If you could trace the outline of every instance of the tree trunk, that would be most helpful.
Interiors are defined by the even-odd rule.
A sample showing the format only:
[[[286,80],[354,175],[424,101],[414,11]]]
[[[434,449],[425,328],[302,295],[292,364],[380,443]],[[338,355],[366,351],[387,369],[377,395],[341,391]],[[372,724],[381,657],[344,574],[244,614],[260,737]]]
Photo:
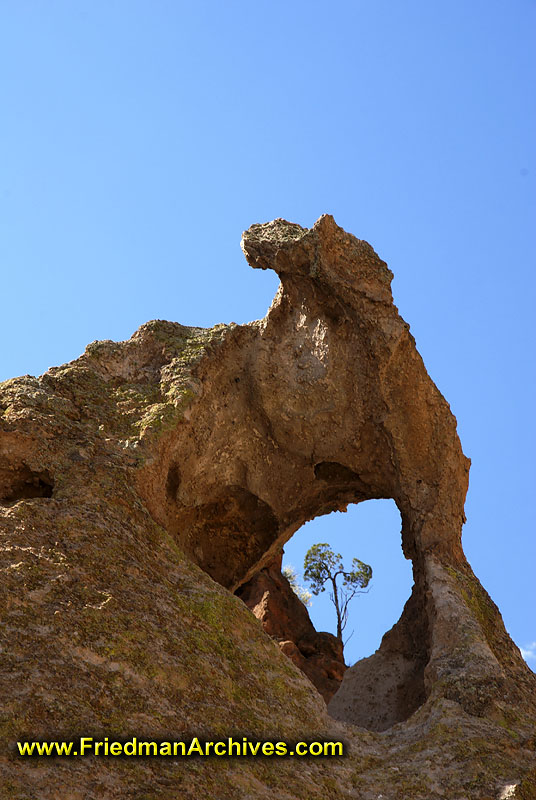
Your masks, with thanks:
[[[336,609],[337,619],[337,637],[342,644],[342,625],[341,612],[339,604],[338,592],[335,578],[331,578],[332,583],[333,587],[333,592],[334,604]]]

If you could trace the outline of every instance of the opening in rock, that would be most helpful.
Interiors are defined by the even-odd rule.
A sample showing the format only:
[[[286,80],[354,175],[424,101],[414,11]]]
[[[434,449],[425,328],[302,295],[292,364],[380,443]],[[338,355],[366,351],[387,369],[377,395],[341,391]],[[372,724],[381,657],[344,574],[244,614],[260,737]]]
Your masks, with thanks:
[[[302,585],[304,555],[312,544],[327,541],[334,553],[341,553],[345,569],[350,569],[354,556],[372,567],[373,575],[366,593],[357,595],[350,603],[347,626],[343,633],[345,662],[349,666],[376,651],[380,645],[382,637],[400,618],[404,605],[411,593],[413,581],[411,561],[404,559],[401,547],[401,517],[393,500],[373,500],[348,506],[347,512],[336,512],[316,518],[303,526],[284,547],[283,565],[290,564],[298,571]],[[336,633],[336,614],[327,590],[312,599],[309,614],[316,629]]]
[[[345,661],[350,665],[339,688],[329,703],[329,713],[335,718],[377,731],[382,731],[409,718],[426,700],[424,671],[429,656],[428,623],[424,610],[422,575],[417,576],[418,585],[412,587],[412,564],[403,557],[401,545],[401,521],[399,511],[392,500],[377,500],[350,506],[345,515],[337,513],[317,519],[303,527],[302,531],[287,546],[286,558],[294,557],[297,547],[302,552],[315,542],[328,541],[335,553],[341,553],[346,569],[354,556],[373,567],[373,576],[368,593],[353,599],[343,640],[347,642],[345,650]],[[316,627],[322,627],[325,620],[333,620],[334,612],[323,599],[311,612]]]
[[[35,472],[29,469],[26,465],[22,464],[16,468],[6,468],[0,469],[0,503],[7,505],[14,503],[22,499],[39,498],[48,498],[52,496],[53,490],[53,481],[48,472]]]
[[[261,622],[265,631],[277,641],[282,651],[306,674],[324,698],[333,717],[380,732],[410,717],[426,699],[424,675],[430,652],[425,596],[425,574],[419,561],[414,563],[415,585],[412,592],[412,562],[404,558],[403,552],[417,559],[408,514],[400,514],[394,500],[385,499],[387,489],[378,482],[371,485],[369,473],[364,469],[363,475],[341,463],[323,460],[303,470],[302,477],[280,488],[283,499],[265,492],[265,499],[239,484],[203,486],[203,497],[195,496],[178,461],[172,461],[166,470],[161,509],[165,511],[167,527],[188,556],[224,587],[236,593]],[[285,561],[302,574],[304,555],[312,544],[326,541],[336,553],[340,552],[348,570],[354,557],[371,566],[374,572],[368,593],[353,598],[344,635],[345,653],[337,636],[336,616],[329,600],[329,590],[314,598],[310,616],[282,573],[282,548],[287,536],[292,536],[285,546]],[[314,513],[314,522],[301,524]]]
[[[336,512],[319,517],[304,525],[285,546],[283,565],[292,565],[303,588],[307,588],[303,578],[303,563],[306,552],[314,544],[326,542],[334,552],[341,554],[344,568],[349,571],[354,557],[373,567],[373,576],[367,591],[354,597],[350,604],[347,624],[343,632],[344,658],[341,644],[335,635],[337,629],[335,608],[328,589],[313,597],[308,616],[305,606],[281,574],[281,560],[276,561],[238,589],[237,593],[261,621],[266,632],[277,640],[282,650],[308,676],[327,702],[331,716],[376,731],[385,730],[412,715],[425,702],[424,669],[428,660],[428,625],[423,610],[423,586],[412,587],[412,564],[403,557],[401,545],[401,518],[395,503],[389,499],[351,505],[346,513]]]
[[[176,464],[172,464],[169,469],[168,474],[166,485],[166,494],[169,499],[174,501],[176,499],[177,491],[180,485],[180,472],[178,467]]]

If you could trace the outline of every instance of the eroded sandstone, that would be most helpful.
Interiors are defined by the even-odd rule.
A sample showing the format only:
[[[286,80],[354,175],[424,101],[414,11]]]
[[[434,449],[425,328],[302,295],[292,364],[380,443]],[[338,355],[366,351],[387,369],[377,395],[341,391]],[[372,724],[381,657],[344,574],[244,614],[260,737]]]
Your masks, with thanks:
[[[221,325],[209,330],[156,321],[143,325],[127,343],[94,342],[79,359],[35,378],[26,375],[0,385],[0,500],[2,575],[0,725],[6,798],[109,798],[269,797],[452,798],[498,798],[506,785],[516,785],[517,797],[530,798],[534,763],[535,679],[506,633],[499,612],[467,564],[460,542],[469,464],[462,452],[450,408],[427,374],[408,327],[392,302],[390,271],[372,249],[324,216],[309,230],[282,220],[251,227],[243,236],[243,250],[251,266],[277,270],[282,284],[265,319],[246,325]],[[402,551],[413,562],[414,588],[399,622],[386,634],[377,653],[348,670],[327,712],[314,686],[269,637],[234,592],[275,561],[284,544],[307,519],[372,498],[393,498],[402,514]],[[237,733],[285,739],[345,738],[349,755],[329,761],[121,762],[87,759],[28,764],[13,753],[16,739],[95,736],[179,738],[188,733],[212,738]]]

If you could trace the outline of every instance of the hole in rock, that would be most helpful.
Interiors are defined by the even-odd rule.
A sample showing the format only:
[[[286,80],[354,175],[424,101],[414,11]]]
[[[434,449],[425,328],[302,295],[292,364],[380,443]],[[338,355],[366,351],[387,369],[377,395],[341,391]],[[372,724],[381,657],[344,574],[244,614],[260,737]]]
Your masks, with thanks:
[[[176,464],[172,464],[169,469],[166,484],[166,493],[167,497],[171,500],[175,500],[180,484],[180,472],[178,467]]]
[[[284,561],[293,563],[303,576],[303,557],[311,545],[320,542],[328,542],[333,552],[341,554],[344,567],[349,571],[354,556],[374,569],[367,593],[356,595],[350,604],[347,624],[343,633],[345,663],[351,667],[329,702],[329,713],[335,718],[377,731],[383,731],[409,718],[425,701],[424,669],[428,660],[428,627],[424,604],[422,577],[418,579],[418,586],[413,585],[412,563],[404,558],[401,545],[401,517],[393,500],[372,500],[349,506],[347,513],[335,512],[305,524],[286,546]],[[327,590],[317,596],[313,595],[310,615],[316,629],[335,631],[336,617],[334,606]]]
[[[418,588],[413,587],[412,563],[404,558],[401,545],[401,520],[399,511],[393,500],[376,500],[349,505],[347,513],[337,511],[320,516],[302,526],[285,545],[282,566],[293,566],[299,587],[309,589],[304,577],[304,558],[311,545],[326,542],[333,552],[341,555],[345,570],[351,571],[353,557],[372,567],[373,575],[366,591],[355,595],[349,604],[347,623],[343,631],[344,655],[337,637],[337,616],[328,583],[325,591],[312,596],[308,612],[281,574],[281,563],[275,562],[239,588],[237,594],[261,621],[266,632],[277,640],[282,650],[309,678],[328,703],[330,715],[372,730],[381,731],[408,718],[425,702],[424,671],[428,658],[428,632],[421,581]],[[331,475],[326,477],[338,480],[349,476]],[[327,465],[323,469],[335,469],[337,465]],[[345,664],[352,668],[345,672]]]
[[[297,492],[283,486],[288,511],[278,516],[271,504],[240,484],[207,486],[195,503],[183,503],[189,488],[183,486],[178,461],[168,466],[163,496],[169,529],[187,555],[220,584],[235,593],[261,622],[265,632],[278,642],[280,648],[310,680],[324,698],[332,717],[380,732],[410,717],[426,700],[424,672],[429,659],[429,640],[425,577],[417,554],[414,565],[403,557],[402,540],[405,553],[414,553],[410,520],[401,518],[395,501],[386,499],[354,470],[337,462],[323,461],[316,464]],[[353,557],[371,566],[374,574],[367,592],[358,594],[351,602],[343,638],[345,653],[337,636],[336,612],[329,599],[330,589],[312,598],[310,614],[282,573],[283,542],[290,535],[285,545],[284,563],[293,565],[304,588],[303,559],[311,544],[326,542],[335,553],[341,553],[344,566],[351,571]],[[315,516],[313,520],[296,529],[304,519]]]
[[[363,503],[349,505],[347,512],[334,512],[316,518],[302,526],[284,547],[283,565],[290,564],[297,571],[300,585],[308,588],[303,579],[303,563],[306,552],[314,543],[327,542],[335,553],[341,553],[344,567],[349,571],[354,556],[372,567],[373,576],[365,593],[356,595],[349,605],[348,620],[343,634],[345,663],[350,666],[375,652],[379,647],[383,636],[400,618],[404,605],[411,593],[413,581],[411,561],[405,559],[401,547],[401,517],[393,500],[371,500]],[[326,591],[311,598],[309,614],[316,630],[336,633],[336,614],[327,584]]]
[[[29,469],[26,465],[23,464],[15,468],[8,468],[0,469],[0,503],[8,505],[16,502],[22,499],[39,498],[48,498],[52,497],[54,482],[47,471],[35,472]]]

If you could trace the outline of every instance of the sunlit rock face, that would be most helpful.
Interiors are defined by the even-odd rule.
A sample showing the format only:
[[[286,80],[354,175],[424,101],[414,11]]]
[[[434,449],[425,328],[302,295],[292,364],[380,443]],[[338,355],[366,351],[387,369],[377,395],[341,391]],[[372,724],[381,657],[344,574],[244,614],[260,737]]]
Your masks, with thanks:
[[[282,552],[276,560],[256,574],[251,580],[240,586],[236,593],[248,607],[262,624],[265,632],[278,642],[281,649],[311,681],[327,703],[339,689],[346,667],[343,654],[343,644],[332,633],[316,631],[311,621],[306,607],[293,590],[287,578],[281,572]]]
[[[252,227],[243,235],[242,248],[251,266],[277,270],[282,284],[265,319],[245,325],[221,325],[209,330],[156,320],[141,327],[127,343],[94,342],[79,359],[36,378],[25,376],[0,384],[0,508],[2,561],[0,731],[4,744],[0,767],[12,798],[236,797],[237,787],[248,797],[472,798],[497,797],[512,785],[520,798],[533,797],[535,679],[506,633],[499,613],[466,562],[460,542],[469,464],[463,455],[450,408],[428,376],[407,325],[399,316],[390,291],[392,274],[370,246],[340,229],[330,216],[322,216],[311,230],[282,220]],[[348,669],[327,711],[316,689],[234,594],[274,562],[286,541],[308,519],[372,498],[394,498],[402,516],[402,552],[413,562],[414,588],[399,622],[385,635],[378,653]],[[180,739],[191,734],[213,739],[237,734],[288,740],[345,739],[348,756],[328,761],[290,759],[191,763],[149,760],[131,762],[75,758],[35,765],[13,755],[20,738],[143,737]]]

